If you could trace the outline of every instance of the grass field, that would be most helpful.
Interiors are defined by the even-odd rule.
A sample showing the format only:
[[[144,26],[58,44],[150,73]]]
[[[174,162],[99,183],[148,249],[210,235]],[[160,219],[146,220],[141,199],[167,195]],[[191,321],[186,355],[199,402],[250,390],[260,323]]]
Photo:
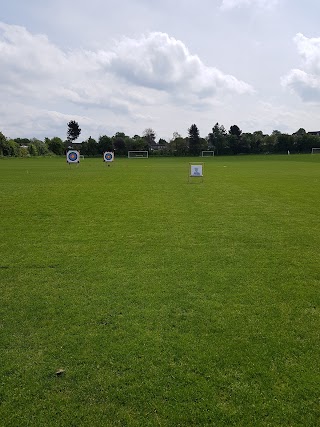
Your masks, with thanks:
[[[0,426],[66,426],[320,426],[320,156],[292,155],[288,156],[249,156],[204,158],[204,182],[188,182],[188,164],[193,159],[119,159],[109,168],[99,159],[86,159],[78,166],[67,166],[63,158],[0,159],[0,255],[1,317],[0,322]],[[64,369],[64,374],[56,376],[57,369]]]

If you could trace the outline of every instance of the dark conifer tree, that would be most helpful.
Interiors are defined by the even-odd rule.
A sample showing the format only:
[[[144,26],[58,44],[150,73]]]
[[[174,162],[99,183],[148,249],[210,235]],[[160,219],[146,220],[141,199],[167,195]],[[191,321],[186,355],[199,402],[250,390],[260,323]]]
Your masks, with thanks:
[[[200,154],[201,148],[201,142],[199,134],[199,130],[197,126],[194,124],[192,124],[188,131],[189,151],[190,155],[196,156]]]
[[[68,123],[67,138],[68,142],[71,143],[75,141],[79,136],[81,132],[81,130],[78,123],[76,121],[72,120]]]

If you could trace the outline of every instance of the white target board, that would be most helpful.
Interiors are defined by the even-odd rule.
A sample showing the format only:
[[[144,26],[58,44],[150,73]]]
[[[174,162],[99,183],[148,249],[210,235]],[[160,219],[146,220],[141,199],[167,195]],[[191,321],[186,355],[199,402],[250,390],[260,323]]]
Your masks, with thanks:
[[[80,152],[76,150],[69,150],[67,153],[67,162],[70,163],[80,163]]]
[[[203,165],[201,164],[191,164],[190,167],[190,176],[193,177],[203,177]]]
[[[112,152],[104,152],[103,157],[104,162],[113,162],[114,160],[114,153]]]
[[[204,163],[189,163],[189,167],[188,180],[189,182],[193,182],[195,181],[199,182],[203,182],[204,170]]]

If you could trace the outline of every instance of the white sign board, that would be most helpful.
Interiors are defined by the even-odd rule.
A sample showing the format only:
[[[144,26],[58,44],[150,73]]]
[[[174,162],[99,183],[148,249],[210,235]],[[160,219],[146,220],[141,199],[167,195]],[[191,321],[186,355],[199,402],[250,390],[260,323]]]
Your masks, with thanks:
[[[202,177],[203,175],[203,165],[195,165],[191,164],[190,167],[190,176],[193,177]]]

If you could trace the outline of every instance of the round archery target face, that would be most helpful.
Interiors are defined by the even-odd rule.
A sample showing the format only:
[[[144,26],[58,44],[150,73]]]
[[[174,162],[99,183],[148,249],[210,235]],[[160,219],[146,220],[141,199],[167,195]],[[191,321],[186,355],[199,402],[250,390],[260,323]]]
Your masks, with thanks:
[[[113,161],[113,153],[111,152],[105,152],[104,155],[104,161],[109,162]]]
[[[73,151],[68,151],[67,156],[67,161],[70,163],[79,162],[80,160],[80,156],[78,151],[77,151],[71,150]]]

